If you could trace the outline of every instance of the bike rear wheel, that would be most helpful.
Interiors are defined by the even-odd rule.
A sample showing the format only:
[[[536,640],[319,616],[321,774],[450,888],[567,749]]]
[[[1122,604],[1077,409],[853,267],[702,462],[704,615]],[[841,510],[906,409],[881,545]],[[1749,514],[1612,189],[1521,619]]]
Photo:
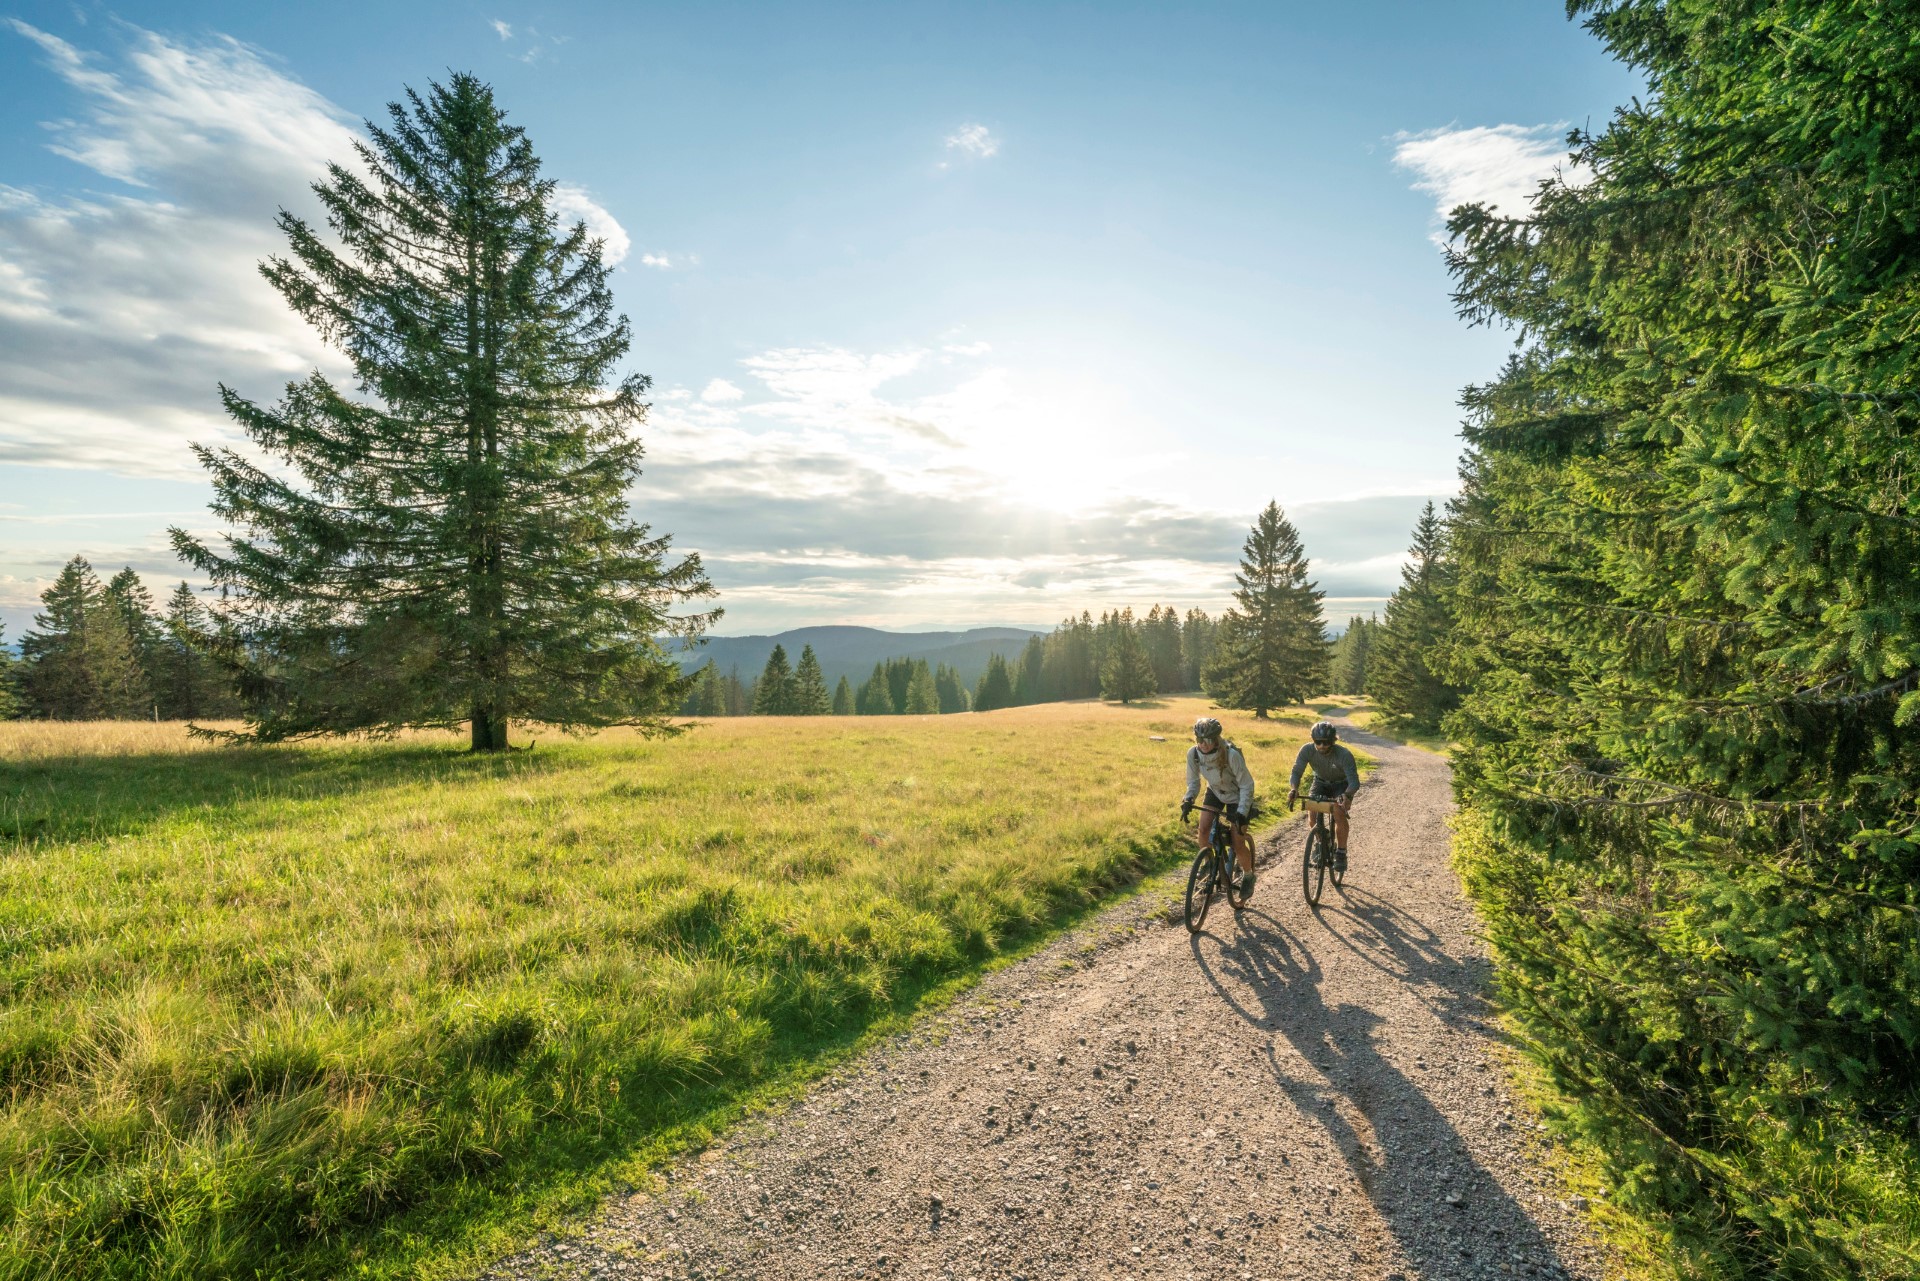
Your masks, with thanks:
[[[1184,906],[1185,922],[1191,934],[1200,932],[1219,879],[1219,865],[1214,850],[1210,847],[1200,851],[1193,860],[1185,895]]]
[[[1302,883],[1305,900],[1311,906],[1317,908],[1324,888],[1330,857],[1328,852],[1329,838],[1324,828],[1316,823],[1308,832],[1302,858]]]

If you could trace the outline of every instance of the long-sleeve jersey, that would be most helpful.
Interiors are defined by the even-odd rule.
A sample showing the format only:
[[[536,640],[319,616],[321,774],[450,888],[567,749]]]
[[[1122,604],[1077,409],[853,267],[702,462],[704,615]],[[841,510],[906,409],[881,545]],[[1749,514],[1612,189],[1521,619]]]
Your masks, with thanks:
[[[1345,789],[1350,792],[1357,791],[1360,781],[1356,761],[1350,749],[1336,743],[1330,752],[1323,755],[1311,742],[1302,746],[1296,758],[1290,777],[1290,790],[1298,790],[1304,770],[1312,768],[1317,786],[1328,787],[1336,785],[1344,779]]]
[[[1183,800],[1191,802],[1199,795],[1200,785],[1203,778],[1215,797],[1225,805],[1239,808],[1244,813],[1252,806],[1255,792],[1255,783],[1241,751],[1231,743],[1223,742],[1212,753],[1202,753],[1197,744],[1190,747],[1186,757],[1187,789]]]

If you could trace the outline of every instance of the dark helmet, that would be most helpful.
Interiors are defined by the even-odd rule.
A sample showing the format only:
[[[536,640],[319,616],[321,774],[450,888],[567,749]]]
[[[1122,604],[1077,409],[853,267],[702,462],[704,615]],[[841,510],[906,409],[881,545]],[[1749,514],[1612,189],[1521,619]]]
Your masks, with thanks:
[[[1317,744],[1332,743],[1337,740],[1336,728],[1330,721],[1322,720],[1313,725],[1311,732],[1312,741]]]
[[[1216,741],[1221,738],[1223,731],[1221,723],[1215,718],[1203,716],[1197,719],[1193,726],[1193,734],[1196,741]]]

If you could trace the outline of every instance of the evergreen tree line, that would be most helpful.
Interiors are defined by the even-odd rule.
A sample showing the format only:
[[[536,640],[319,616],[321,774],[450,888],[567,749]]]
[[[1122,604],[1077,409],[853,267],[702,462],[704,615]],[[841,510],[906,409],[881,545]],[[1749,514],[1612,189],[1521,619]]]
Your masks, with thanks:
[[[0,715],[65,720],[118,719],[217,719],[237,716],[242,708],[230,678],[215,660],[216,626],[204,604],[184,581],[170,595],[162,611],[136,572],[128,566],[103,583],[85,557],[75,556],[42,595],[42,610],[21,640],[19,657],[0,644]]]
[[[1599,132],[1571,135],[1585,184],[1544,183],[1529,217],[1464,206],[1450,220],[1456,300],[1469,319],[1513,327],[1526,341],[1493,382],[1468,390],[1462,489],[1443,522],[1425,513],[1401,590],[1365,646],[1363,681],[1393,719],[1444,730],[1454,742],[1458,860],[1497,951],[1504,1002],[1561,1099],[1553,1110],[1592,1155],[1614,1206],[1644,1226],[1643,1241],[1672,1277],[1912,1278],[1920,1269],[1920,634],[1920,347],[1911,338],[1920,300],[1920,49],[1905,5],[1578,0],[1590,30],[1648,78],[1649,94]]]
[[[1235,605],[1216,619],[1203,610],[1154,605],[1142,616],[1127,608],[1065,618],[1050,634],[1032,637],[1013,659],[994,653],[971,691],[946,664],[931,669],[924,659],[896,658],[878,664],[857,690],[844,676],[829,695],[811,645],[804,648],[796,667],[777,644],[760,675],[744,687],[737,672],[722,675],[710,661],[695,676],[681,710],[685,715],[847,715],[948,714],[1100,697],[1126,703],[1161,693],[1204,692],[1225,706],[1254,710],[1259,715],[1327,691],[1334,650],[1326,640],[1321,591],[1308,579],[1309,561],[1296,529],[1271,502],[1250,531],[1236,576]]]

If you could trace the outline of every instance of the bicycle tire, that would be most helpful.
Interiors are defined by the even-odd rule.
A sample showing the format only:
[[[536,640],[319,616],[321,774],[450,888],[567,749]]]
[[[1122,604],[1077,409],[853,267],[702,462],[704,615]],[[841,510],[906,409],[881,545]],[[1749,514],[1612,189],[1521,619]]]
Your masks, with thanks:
[[[1215,854],[1210,846],[1198,852],[1192,863],[1184,900],[1184,914],[1187,927],[1192,934],[1199,934],[1209,909],[1218,878]]]
[[[1317,909],[1323,892],[1327,871],[1327,857],[1321,853],[1326,837],[1325,829],[1316,823],[1308,832],[1302,859],[1302,886],[1305,899],[1309,906]]]
[[[1328,856],[1330,864],[1329,869],[1332,882],[1337,890],[1343,890],[1344,885],[1345,869],[1340,867],[1336,858],[1330,852]]]

